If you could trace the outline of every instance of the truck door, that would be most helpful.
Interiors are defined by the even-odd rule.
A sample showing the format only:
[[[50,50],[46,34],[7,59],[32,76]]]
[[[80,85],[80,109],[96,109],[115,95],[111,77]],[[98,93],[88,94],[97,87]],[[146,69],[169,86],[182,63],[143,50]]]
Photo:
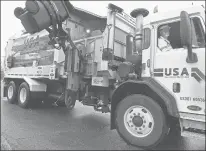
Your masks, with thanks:
[[[192,50],[197,56],[197,62],[193,63],[187,63],[186,59],[188,54],[187,49],[182,47],[180,36],[180,18],[172,21],[163,22],[157,25],[155,33],[156,41],[155,46],[154,61],[153,78],[157,81],[168,91],[176,98],[178,110],[183,113],[192,113],[201,115],[205,115],[205,27],[203,17],[196,15],[192,15],[194,16],[190,16],[192,25],[193,41],[192,39],[193,46]],[[165,40],[164,37],[161,37],[161,33],[159,31],[163,25],[169,25],[169,35],[168,40]],[[163,47],[169,47],[170,44],[172,48],[162,51]],[[158,39],[162,38],[163,42]],[[159,47],[159,43],[164,43],[160,45]],[[163,44],[167,44],[165,46]]]

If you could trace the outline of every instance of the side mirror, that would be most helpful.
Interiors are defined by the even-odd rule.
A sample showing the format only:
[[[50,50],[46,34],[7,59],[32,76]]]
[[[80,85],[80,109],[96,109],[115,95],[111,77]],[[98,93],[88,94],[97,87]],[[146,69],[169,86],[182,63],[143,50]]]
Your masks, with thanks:
[[[182,45],[187,47],[188,51],[188,55],[186,61],[188,63],[194,63],[198,61],[197,56],[196,54],[192,52],[192,30],[191,21],[189,16],[187,12],[186,11],[182,11],[180,15],[180,20],[181,18],[180,25],[180,33],[181,41]]]
[[[134,37],[130,34],[129,33],[126,37],[126,61],[131,63],[135,65],[136,66],[140,64],[141,64],[141,56],[138,54],[134,53],[135,49],[136,50],[135,46],[136,48]]]

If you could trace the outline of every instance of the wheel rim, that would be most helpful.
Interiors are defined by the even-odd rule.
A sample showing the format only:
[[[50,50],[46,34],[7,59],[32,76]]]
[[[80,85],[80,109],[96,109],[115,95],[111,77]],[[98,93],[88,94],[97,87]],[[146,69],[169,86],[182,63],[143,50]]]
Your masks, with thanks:
[[[13,95],[14,91],[13,86],[9,86],[8,91],[8,98],[11,99]]]
[[[152,115],[149,110],[142,106],[133,106],[128,109],[127,110],[124,115],[124,124],[126,128],[129,133],[136,137],[145,137],[149,135],[152,131],[154,127],[154,120]]]
[[[23,103],[26,101],[27,94],[26,93],[26,89],[24,88],[23,87],[20,91],[20,102]]]

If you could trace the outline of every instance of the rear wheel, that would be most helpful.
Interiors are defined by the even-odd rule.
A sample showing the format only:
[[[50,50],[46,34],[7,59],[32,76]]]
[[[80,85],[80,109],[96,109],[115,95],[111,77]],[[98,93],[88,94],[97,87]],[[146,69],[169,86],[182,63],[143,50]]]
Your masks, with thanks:
[[[165,116],[163,111],[161,107],[155,101],[150,98],[149,97],[137,94],[135,94],[127,97],[120,102],[117,107],[116,114],[116,124],[117,130],[119,134],[127,143],[140,147],[150,149],[160,143],[166,135],[168,131],[168,127],[167,125]]]
[[[16,98],[17,94],[17,88],[15,83],[13,82],[15,81],[10,81],[7,87],[7,97],[8,101],[10,104],[14,104],[17,100],[17,96]]]
[[[18,103],[20,107],[24,108],[28,108],[32,102],[31,97],[31,93],[29,87],[29,85],[25,82],[24,82],[20,85],[18,93]]]

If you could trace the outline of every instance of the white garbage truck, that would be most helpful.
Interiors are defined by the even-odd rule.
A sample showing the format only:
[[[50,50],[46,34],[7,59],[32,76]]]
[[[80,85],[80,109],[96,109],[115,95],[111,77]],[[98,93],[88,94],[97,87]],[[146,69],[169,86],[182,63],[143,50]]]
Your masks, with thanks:
[[[23,108],[31,107],[34,105],[43,103],[50,104],[56,102],[57,105],[66,106],[70,111],[74,108],[76,100],[87,106],[93,106],[96,111],[111,114],[111,129],[116,129],[121,137],[130,144],[147,149],[150,149],[161,143],[169,133],[172,128],[176,127],[182,136],[205,138],[205,8],[202,6],[192,6],[187,8],[161,13],[150,13],[146,8],[139,8],[132,11],[129,15],[125,13],[123,9],[113,4],[109,4],[107,14],[105,17],[100,16],[73,6],[69,1],[41,1],[36,0],[25,2],[25,8],[18,7],[14,10],[14,14],[21,22],[26,31],[14,36],[9,39],[5,50],[6,58],[6,66],[4,80],[4,94],[7,98],[9,103],[16,103]]]

